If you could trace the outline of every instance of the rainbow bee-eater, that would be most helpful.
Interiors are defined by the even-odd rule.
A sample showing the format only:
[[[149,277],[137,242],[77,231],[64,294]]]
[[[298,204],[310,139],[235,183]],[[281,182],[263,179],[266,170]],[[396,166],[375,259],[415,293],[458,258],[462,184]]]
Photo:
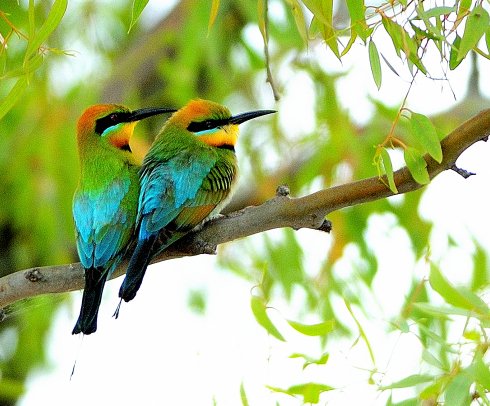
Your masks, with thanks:
[[[132,153],[129,142],[136,124],[139,120],[159,114],[175,111],[170,109],[152,108],[130,111],[126,106],[107,104],[90,106],[77,121],[77,139],[80,167],[79,183],[73,198],[73,213],[76,231],[76,241],[79,257],[85,271],[85,285],[79,317],[73,330],[73,334],[91,334],[97,330],[97,316],[106,279],[115,269],[124,255],[133,233],[137,214],[139,190],[139,171],[140,167]]]
[[[125,278],[119,292],[121,299],[127,302],[133,299],[141,285],[146,270],[152,258],[194,228],[218,213],[231,197],[236,182],[238,169],[235,151],[239,124],[254,118],[276,112],[271,110],[253,111],[233,116],[227,108],[214,102],[203,100],[193,100],[170,117],[145,156],[140,174],[140,189],[137,223],[137,243],[129,263]]]

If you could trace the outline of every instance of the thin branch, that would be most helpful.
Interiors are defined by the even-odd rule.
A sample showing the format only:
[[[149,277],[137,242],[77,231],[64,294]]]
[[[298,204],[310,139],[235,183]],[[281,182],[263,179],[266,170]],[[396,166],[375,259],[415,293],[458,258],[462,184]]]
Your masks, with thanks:
[[[276,228],[290,227],[294,229],[307,228],[329,231],[330,225],[325,220],[325,216],[334,211],[347,207],[384,198],[393,194],[378,177],[373,177],[322,190],[300,198],[291,198],[286,187],[279,188],[276,196],[259,206],[251,206],[228,215],[217,218],[208,222],[199,230],[192,232],[154,259],[153,263],[185,256],[214,253],[217,245]],[[22,299],[48,293],[58,293],[82,289],[84,284],[83,270],[79,262],[74,264],[41,267],[15,272],[0,279],[0,308]],[[458,157],[470,146],[480,140],[486,139],[490,133],[490,109],[487,109],[464,123],[448,135],[441,143],[443,154],[443,160],[440,164],[426,155],[427,168],[431,179],[446,170],[453,168]],[[403,167],[394,173],[394,179],[399,193],[406,193],[423,187],[414,181],[407,168]],[[115,272],[113,278],[123,274],[128,261],[124,261]]]

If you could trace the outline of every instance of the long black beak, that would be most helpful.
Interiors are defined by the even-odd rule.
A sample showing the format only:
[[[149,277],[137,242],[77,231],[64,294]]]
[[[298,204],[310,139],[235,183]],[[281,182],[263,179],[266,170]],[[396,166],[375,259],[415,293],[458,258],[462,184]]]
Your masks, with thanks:
[[[127,117],[125,121],[130,122],[138,121],[152,116],[167,113],[172,113],[178,110],[174,109],[168,108],[142,108],[144,109],[140,109],[132,111]]]
[[[231,117],[228,121],[228,123],[233,124],[237,124],[237,125],[252,119],[265,115],[271,114],[277,112],[274,110],[256,110],[258,111],[253,111],[239,114]]]

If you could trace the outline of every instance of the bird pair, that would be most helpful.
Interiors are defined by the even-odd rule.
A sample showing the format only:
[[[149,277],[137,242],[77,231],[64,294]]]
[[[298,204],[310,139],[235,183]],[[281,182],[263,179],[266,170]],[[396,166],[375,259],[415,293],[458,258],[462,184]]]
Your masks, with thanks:
[[[271,110],[259,110],[232,116],[227,108],[216,103],[199,99],[190,102],[178,111],[165,108],[151,108],[132,111],[121,105],[96,105],[88,108],[79,119],[77,127],[77,141],[81,169],[79,183],[73,199],[73,214],[75,223],[77,250],[85,272],[85,285],[79,317],[72,333],[92,334],[97,328],[97,316],[106,280],[125,257],[130,257],[126,275],[119,291],[119,298],[127,302],[135,297],[151,259],[194,228],[219,212],[230,198],[237,179],[237,162],[234,149],[238,135],[238,125],[251,119],[275,112]],[[144,118],[166,113],[173,113],[155,140],[140,166],[133,155],[129,143],[136,123]]]

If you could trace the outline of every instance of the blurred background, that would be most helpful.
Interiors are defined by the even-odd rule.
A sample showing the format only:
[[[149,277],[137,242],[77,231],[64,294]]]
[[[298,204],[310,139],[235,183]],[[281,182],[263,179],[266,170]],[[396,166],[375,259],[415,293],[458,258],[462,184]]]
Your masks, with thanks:
[[[463,154],[459,165],[478,174],[466,180],[452,172],[442,174],[423,190],[331,213],[332,234],[309,230],[276,230],[221,246],[217,256],[181,259],[152,266],[137,300],[124,307],[117,322],[112,319],[120,280],[110,282],[101,307],[99,330],[92,337],[71,337],[82,293],[50,295],[24,300],[2,309],[0,327],[0,405],[116,403],[232,405],[301,404],[434,404],[443,400],[452,404],[489,404],[490,376],[486,351],[488,345],[489,221],[487,192],[490,173],[487,144],[479,143]],[[391,40],[371,8],[385,3],[365,1],[381,61],[382,82],[379,90],[372,75],[373,58],[361,38],[349,37],[350,12],[344,1],[335,1],[332,18],[338,42],[347,51],[340,61],[324,28],[308,24],[313,15],[320,21],[318,7],[328,10],[329,1],[150,1],[129,32],[136,1],[72,0],[56,25],[50,13],[64,2],[2,0],[0,7],[0,197],[0,276],[31,267],[77,262],[71,204],[79,170],[75,139],[76,119],[88,105],[101,102],[121,103],[133,108],[156,106],[180,107],[196,96],[226,104],[234,114],[254,109],[278,109],[277,116],[243,125],[237,150],[241,169],[240,188],[226,212],[261,203],[273,196],[278,185],[287,184],[296,197],[330,186],[377,175],[374,154],[388,134],[407,94],[406,108],[430,116],[441,137],[489,105],[490,85],[488,75],[490,31],[482,38],[480,55],[470,52],[458,67],[449,71],[448,61],[430,47],[422,58],[429,74],[412,77],[413,65],[398,57]],[[463,3],[469,11],[482,2],[432,2],[423,5],[439,23],[455,22]],[[162,124],[158,119],[140,122],[131,146],[142,158]],[[41,32],[45,20],[54,26],[39,52],[26,64],[27,37]],[[395,128],[396,137],[410,144],[409,121],[402,118]],[[417,2],[398,1],[384,11],[404,19],[401,9]],[[404,164],[402,150],[388,150],[395,169]],[[479,300],[480,310],[475,312],[460,297]],[[251,305],[268,312],[261,318]],[[464,23],[454,32],[447,35],[463,34]],[[264,317],[273,325],[263,329]]]

